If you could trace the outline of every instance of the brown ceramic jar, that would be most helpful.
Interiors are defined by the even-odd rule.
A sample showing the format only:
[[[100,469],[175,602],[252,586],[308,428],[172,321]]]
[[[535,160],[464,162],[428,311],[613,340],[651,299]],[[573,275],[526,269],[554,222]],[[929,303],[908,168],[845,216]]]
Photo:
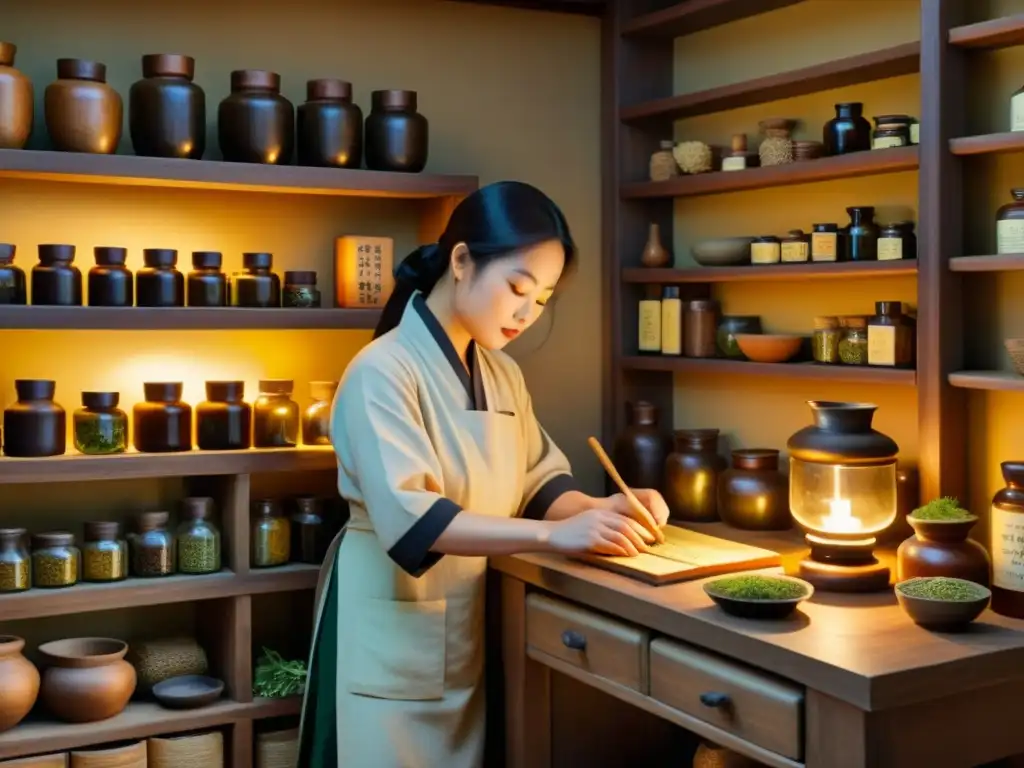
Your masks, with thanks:
[[[33,124],[34,106],[34,94],[31,80],[14,67],[17,48],[13,43],[0,42],[0,149],[20,149],[24,147],[30,136]]]
[[[231,73],[231,94],[220,103],[218,111],[218,138],[223,157],[226,161],[271,164],[289,164],[293,155],[295,127],[294,109],[292,103],[280,94],[281,78],[277,73],[261,70],[236,70]]]
[[[137,681],[135,669],[124,658],[128,649],[127,644],[120,640],[103,638],[75,638],[45,643],[37,649],[48,665],[42,677],[41,700],[53,715],[68,722],[83,723],[102,721],[121,713],[135,690]]]
[[[121,96],[106,82],[106,66],[101,63],[77,59],[59,59],[57,63],[57,80],[45,88],[44,103],[45,120],[54,150],[102,154],[116,153],[122,133],[123,107]]]
[[[336,79],[316,79],[307,82],[307,101],[297,108],[297,132],[298,164],[307,166],[359,168],[362,161],[363,115],[359,106],[352,101],[352,83]]]
[[[903,581],[911,578],[941,576],[964,579],[989,587],[991,580],[991,567],[988,553],[981,544],[967,537],[979,518],[973,515],[961,520],[918,520],[912,514],[906,519],[916,533],[897,548],[897,581]]]
[[[418,173],[424,169],[427,163],[429,146],[429,128],[427,119],[417,112],[417,92],[408,90],[378,90],[371,93],[371,112],[365,123],[365,153],[367,169]]]
[[[6,731],[18,724],[31,710],[36,702],[40,687],[40,675],[35,666],[24,657],[23,652],[25,642],[22,638],[8,635],[0,635],[0,690],[3,694],[0,698],[0,732]]]
[[[685,429],[675,431],[675,448],[665,461],[664,496],[673,520],[693,522],[711,522],[718,519],[717,504],[717,486],[720,473],[726,469],[726,461],[718,452],[719,429]]]
[[[52,380],[19,379],[14,381],[17,401],[6,408],[3,415],[3,451],[6,456],[25,458],[64,455],[66,448],[66,412],[60,405],[54,402],[56,383]]]
[[[992,587],[992,609],[998,613],[1015,618],[1024,618],[1024,568],[1021,564],[1020,542],[1024,534],[1024,462],[1009,461],[1001,463],[1001,470],[1006,486],[998,491],[993,498],[990,511],[990,529],[993,572]]]
[[[630,488],[662,488],[666,456],[669,447],[666,437],[659,428],[657,407],[647,401],[639,401],[634,405],[626,403],[628,427],[615,440],[613,461],[622,478]]]
[[[149,54],[142,57],[143,78],[132,85],[129,94],[129,130],[135,154],[142,156],[192,159],[201,159],[205,151],[206,135],[206,104],[204,91],[194,83],[195,62],[192,57],[175,54]]]
[[[145,382],[143,386],[145,401],[134,405],[132,415],[132,437],[135,450],[142,453],[160,453],[188,451],[192,449],[192,408],[182,401],[183,384],[179,382]]]
[[[748,530],[785,530],[792,527],[792,518],[790,513],[788,478],[779,471],[779,451],[775,449],[741,449],[732,451],[732,467],[721,474],[718,486],[718,513],[722,520],[733,527]]]

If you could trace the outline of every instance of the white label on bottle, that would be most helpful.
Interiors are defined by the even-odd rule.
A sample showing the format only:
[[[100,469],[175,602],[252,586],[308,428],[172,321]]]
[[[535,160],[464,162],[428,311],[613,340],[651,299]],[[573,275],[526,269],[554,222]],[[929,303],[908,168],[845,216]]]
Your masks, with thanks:
[[[991,511],[991,556],[993,572],[993,582],[995,586],[1016,591],[1024,591],[1024,514],[1005,510],[992,506]]]
[[[905,142],[902,136],[883,136],[872,140],[872,149],[879,149],[905,146]]]
[[[1014,95],[1011,100],[1010,130],[1014,132],[1020,131],[1024,131],[1024,93],[1019,93]]]
[[[896,338],[896,327],[885,325],[868,325],[868,365],[895,366]]]
[[[1024,253],[1024,220],[1018,219],[997,220],[997,254]]]
[[[661,325],[662,321],[661,310],[661,301],[656,299],[639,301],[639,336],[638,343],[640,352],[661,352]]]
[[[886,237],[884,238],[879,238],[877,242],[877,257],[878,261],[897,260],[902,259],[903,255],[902,250],[902,238],[894,237]]]
[[[746,157],[741,155],[739,156],[734,156],[724,157],[722,160],[722,171],[736,171],[746,169]]]
[[[832,262],[836,261],[837,253],[837,233],[831,232],[817,232],[812,234],[811,239],[811,253],[812,261]]]
[[[785,263],[790,263],[807,262],[809,254],[809,246],[806,241],[800,240],[799,241],[783,242],[781,245],[781,261]]]

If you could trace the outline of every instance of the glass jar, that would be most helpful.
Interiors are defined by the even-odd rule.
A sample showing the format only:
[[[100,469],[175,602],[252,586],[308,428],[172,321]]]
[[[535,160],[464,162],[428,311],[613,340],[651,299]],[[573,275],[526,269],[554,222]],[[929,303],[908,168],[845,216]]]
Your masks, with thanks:
[[[330,445],[330,416],[334,398],[339,382],[335,381],[315,381],[310,383],[310,395],[313,401],[304,411],[302,417],[302,427],[303,445]]]
[[[684,353],[685,357],[702,358],[712,358],[716,356],[717,350],[717,331],[719,311],[719,303],[712,299],[703,299],[699,300],[691,300],[687,305],[684,327]]]
[[[145,266],[136,273],[136,299],[138,307],[181,307],[185,305],[184,296],[184,276],[176,268],[178,256],[176,249],[144,249],[143,254]]]
[[[181,401],[183,386],[181,382],[148,382],[143,384],[145,401],[133,407],[133,445],[138,452],[159,453],[188,451],[192,449],[191,432],[192,413],[189,405]]]
[[[188,307],[220,307],[229,306],[229,293],[227,277],[222,270],[222,256],[221,252],[203,251],[192,252],[192,271],[188,274],[186,282],[186,302]]]
[[[751,264],[758,265],[776,264],[780,262],[781,256],[781,246],[779,238],[772,236],[755,237],[750,247],[751,259],[750,257]]]
[[[6,408],[3,415],[3,448],[5,455],[13,457],[44,457],[64,454],[66,449],[66,413],[62,407],[54,402],[56,384],[53,380],[15,379],[17,401]]]
[[[913,327],[904,316],[902,310],[902,301],[880,301],[875,303],[876,313],[869,321],[867,329],[868,345],[868,364],[875,366],[902,367],[906,368],[912,366],[914,358],[914,338]]]
[[[166,511],[140,513],[136,518],[136,531],[129,539],[131,558],[131,571],[134,576],[146,578],[167,576],[174,573],[176,560],[176,544],[174,536],[167,530],[169,515]]]
[[[233,278],[232,297],[232,306],[256,308],[275,308],[281,306],[281,289],[279,276],[272,272],[273,255],[269,253],[243,253],[243,272],[235,274]]]
[[[104,455],[122,453],[127,449],[128,421],[126,413],[118,408],[119,392],[82,392],[82,407],[73,413],[73,439],[76,450],[85,455]]]
[[[1024,253],[1024,188],[1015,188],[1011,190],[1013,201],[1004,205],[998,209],[996,217],[997,254],[1018,253]]]
[[[251,566],[256,567],[270,567],[284,565],[289,561],[291,547],[290,524],[281,511],[279,504],[273,500],[265,499],[254,502],[251,526]]]
[[[39,263],[33,266],[31,273],[31,300],[33,305],[82,306],[82,277],[78,268],[73,265],[76,249],[74,245],[56,244],[43,244],[38,246]]]
[[[836,223],[821,223],[813,225],[810,243],[811,261],[816,262],[834,262],[844,260],[846,248],[845,241],[845,234]]]
[[[285,271],[284,276],[284,285],[282,297],[283,306],[291,308],[319,308],[321,304],[321,294],[317,287],[317,275],[315,271]]]
[[[849,261],[860,261],[877,260],[877,242],[879,234],[879,227],[873,221],[875,210],[873,206],[861,206],[846,208],[851,221],[847,228],[846,235],[846,256]]]
[[[24,271],[13,263],[15,258],[16,246],[12,244],[0,243],[0,305],[27,305],[27,297],[26,279]]]
[[[665,460],[665,499],[672,519],[677,521],[710,522],[718,520],[717,503],[717,485],[719,476],[726,468],[726,461],[718,452],[719,429],[677,429],[674,434],[674,449]]]
[[[45,588],[59,588],[71,586],[78,582],[79,574],[80,553],[75,544],[74,534],[60,531],[36,534],[32,538],[32,564],[33,586]]]
[[[295,140],[295,118],[293,104],[280,93],[281,79],[279,74],[263,70],[235,70],[230,73],[230,94],[219,104],[217,123],[220,150],[225,161],[236,162],[290,165],[293,153]]]
[[[253,411],[253,446],[257,448],[270,448],[293,447],[297,445],[300,419],[299,406],[291,397],[293,390],[293,381],[280,379],[259,381],[259,395],[254,404]]]
[[[809,238],[801,229],[790,230],[781,242],[781,263],[805,263],[809,260],[810,252]]]
[[[12,593],[28,590],[31,586],[31,558],[26,544],[27,532],[24,528],[2,528],[0,532],[0,593]]]
[[[213,499],[208,497],[189,497],[182,501],[182,520],[177,533],[177,554],[178,572],[185,574],[206,574],[218,572],[221,568],[221,534],[213,522],[214,508]]]
[[[876,125],[872,133],[872,149],[880,149],[906,146],[910,144],[910,127],[912,120],[908,115],[888,115],[873,117]]]
[[[992,610],[1002,615],[1018,619],[1024,619],[1024,565],[1019,556],[1020,542],[1024,537],[1024,463],[1017,461],[1007,461],[1000,464],[1005,484],[993,497],[989,511],[990,529],[990,549],[992,562]],[[0,550],[0,563],[3,556]]]
[[[308,496],[295,498],[295,511],[291,517],[291,561],[317,565],[322,564],[331,540],[321,514],[319,500],[315,497]]]
[[[89,306],[116,307],[129,307],[134,305],[134,292],[133,275],[126,265],[127,250],[122,247],[101,246],[94,249],[95,266],[90,269],[87,276],[87,297]]]
[[[868,351],[867,318],[860,316],[847,316],[840,319],[842,331],[838,349],[839,353],[839,362],[850,365],[868,365]]]
[[[903,251],[903,244],[904,228],[899,224],[891,224],[881,227],[877,244],[877,256],[879,261],[900,260],[904,258]]]
[[[206,386],[206,401],[199,404],[196,408],[196,436],[199,450],[242,450],[251,447],[252,431],[252,407],[243,401],[244,393],[244,381],[207,381]]]
[[[86,582],[111,582],[125,579],[128,575],[128,544],[120,535],[120,524],[113,521],[85,522],[83,529],[82,564],[82,579]]]
[[[839,346],[842,334],[838,318],[831,316],[823,316],[814,318],[814,329],[812,339],[813,360],[818,363],[834,364],[839,362]]]

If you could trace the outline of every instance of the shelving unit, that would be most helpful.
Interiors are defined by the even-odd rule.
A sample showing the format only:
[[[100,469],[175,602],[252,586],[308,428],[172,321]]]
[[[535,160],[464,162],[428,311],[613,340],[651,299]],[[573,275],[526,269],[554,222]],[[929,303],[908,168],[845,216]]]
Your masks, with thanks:
[[[381,313],[371,309],[262,309],[239,307],[202,308],[198,307],[170,308],[129,307],[122,308],[87,307],[3,306],[0,310],[0,330],[121,330],[128,329],[140,331],[163,330],[245,330],[374,329]]]
[[[622,358],[620,364],[624,371],[650,371],[693,374],[726,374],[742,376],[768,376],[798,380],[812,380],[832,382],[892,384],[897,385],[914,386],[916,378],[915,370],[879,368],[864,366],[819,365],[812,363],[784,363],[774,364],[722,359],[697,359],[693,358],[637,355]]]

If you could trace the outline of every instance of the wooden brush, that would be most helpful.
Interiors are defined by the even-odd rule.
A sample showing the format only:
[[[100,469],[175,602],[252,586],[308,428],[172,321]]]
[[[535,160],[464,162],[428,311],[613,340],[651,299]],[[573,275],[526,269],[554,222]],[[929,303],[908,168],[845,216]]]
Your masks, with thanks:
[[[632,518],[640,522],[648,517],[653,517],[623,480],[620,474],[597,439],[590,435],[588,442],[604,469],[623,494],[633,513]],[[665,539],[664,533],[656,524],[653,533],[658,543],[663,543]]]

